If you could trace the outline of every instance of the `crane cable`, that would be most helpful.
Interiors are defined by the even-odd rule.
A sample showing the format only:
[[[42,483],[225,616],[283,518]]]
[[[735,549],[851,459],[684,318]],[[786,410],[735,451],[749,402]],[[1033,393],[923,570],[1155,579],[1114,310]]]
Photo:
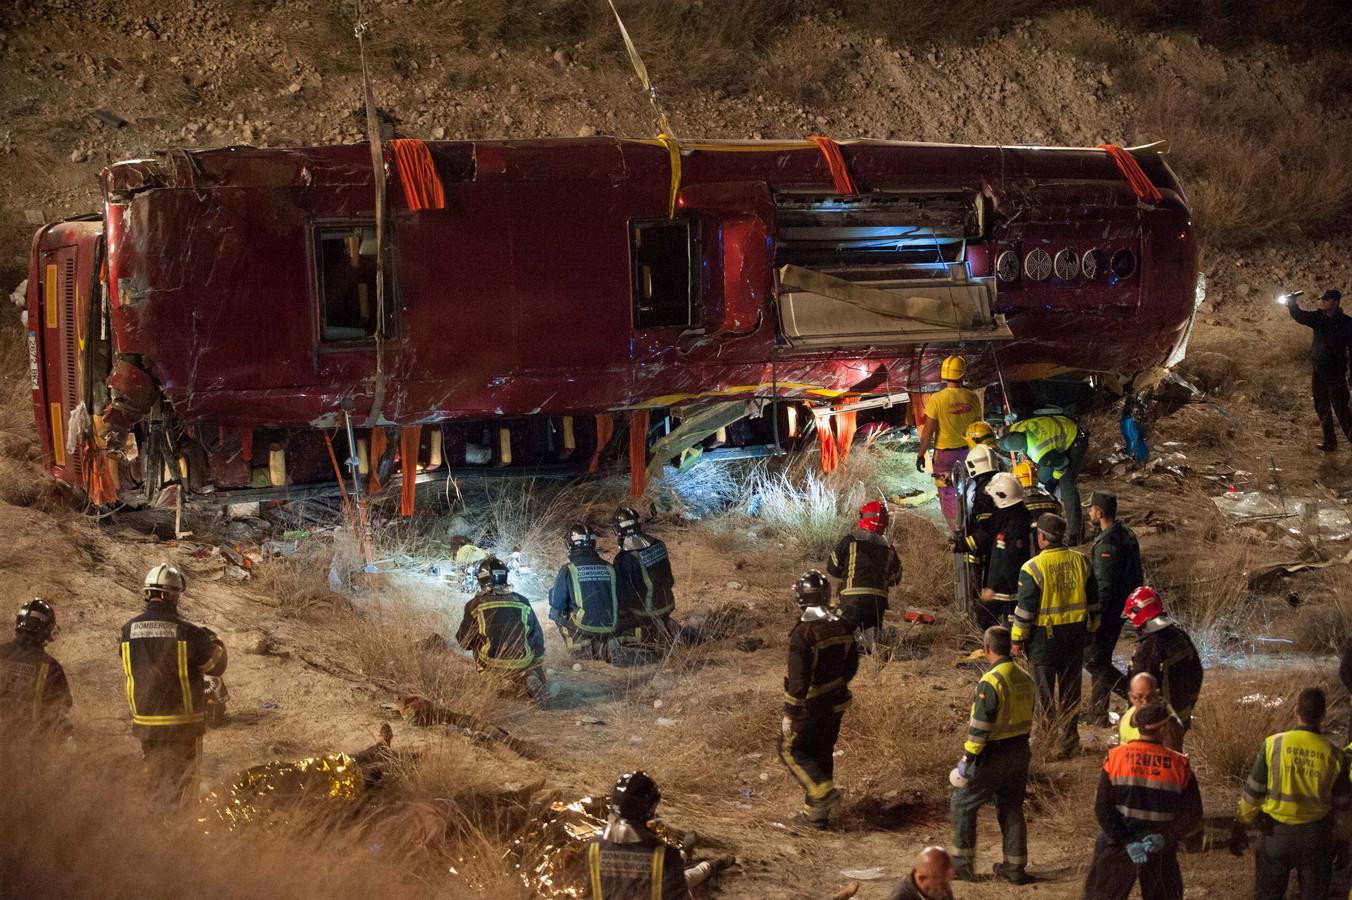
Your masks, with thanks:
[[[354,0],[356,17],[354,34],[358,42],[362,76],[366,126],[372,159],[376,234],[376,319],[373,335],[375,347],[375,381],[371,407],[364,425],[368,428],[376,428],[380,419],[386,390],[386,379],[384,363],[385,281],[385,220],[386,180],[380,126],[366,54],[365,37],[372,24],[363,17],[362,0]]]

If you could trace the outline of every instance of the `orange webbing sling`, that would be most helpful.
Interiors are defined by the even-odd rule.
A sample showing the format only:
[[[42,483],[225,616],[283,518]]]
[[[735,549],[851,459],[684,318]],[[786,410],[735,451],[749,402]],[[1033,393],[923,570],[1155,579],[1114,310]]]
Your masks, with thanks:
[[[808,139],[819,147],[826,162],[833,181],[836,192],[842,194],[858,194],[859,192],[852,178],[840,147],[838,143],[829,137],[818,135],[812,135]]]
[[[1117,145],[1111,144],[1104,144],[1097,147],[1108,153],[1128,182],[1139,199],[1155,205],[1163,200],[1162,195],[1150,180],[1135,158],[1128,151]]]
[[[436,169],[430,152],[423,141],[415,139],[395,139],[390,142],[400,182],[403,188],[408,209],[415,212],[424,209],[445,209],[444,189]]]

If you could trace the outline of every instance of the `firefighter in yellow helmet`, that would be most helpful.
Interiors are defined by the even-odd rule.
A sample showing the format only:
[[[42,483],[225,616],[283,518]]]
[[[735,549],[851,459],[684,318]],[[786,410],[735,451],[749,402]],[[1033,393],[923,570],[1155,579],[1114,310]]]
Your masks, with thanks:
[[[1022,453],[1036,467],[1038,483],[1061,502],[1068,525],[1068,543],[1073,546],[1082,541],[1080,501],[1077,480],[1087,450],[1088,434],[1076,420],[1066,415],[1051,414],[1031,416],[1014,422],[996,442],[1001,451]]]
[[[172,565],[160,564],[151,569],[144,581],[145,610],[122,626],[120,650],[133,733],[140,740],[152,791],[169,800],[191,798],[195,791],[205,729],[206,677],[223,675],[227,662],[226,648],[210,629],[187,622],[178,613],[177,605],[186,584],[183,574]]]
[[[926,398],[924,406],[925,421],[921,427],[917,455],[917,470],[921,472],[932,446],[934,451],[931,468],[938,492],[942,513],[951,531],[957,527],[958,517],[957,494],[952,475],[954,468],[963,462],[969,450],[965,433],[973,423],[982,420],[982,402],[978,394],[962,386],[967,367],[963,356],[949,356],[942,363],[941,376],[946,386]]]
[[[1352,789],[1344,756],[1335,743],[1320,732],[1327,706],[1323,690],[1308,687],[1297,696],[1297,728],[1268,737],[1257,755],[1239,799],[1230,842],[1230,852],[1241,857],[1248,844],[1247,826],[1257,821],[1259,838],[1256,850],[1254,900],[1282,900],[1286,895],[1291,870],[1298,872],[1301,898],[1323,898],[1328,896],[1335,850],[1335,814],[1346,812],[1352,804]]]
[[[994,430],[990,423],[983,420],[979,420],[970,424],[965,432],[964,437],[969,449],[974,449],[979,446],[985,446],[996,449],[996,439]]]

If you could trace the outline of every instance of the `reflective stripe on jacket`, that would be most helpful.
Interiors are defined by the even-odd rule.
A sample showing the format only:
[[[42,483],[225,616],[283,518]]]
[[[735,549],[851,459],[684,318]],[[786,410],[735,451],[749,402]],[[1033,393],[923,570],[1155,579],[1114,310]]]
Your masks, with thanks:
[[[974,755],[981,753],[987,743],[1027,735],[1031,729],[1034,708],[1035,686],[1031,677],[1008,658],[1001,658],[981,677],[971,709],[968,737],[964,745],[965,752]]]
[[[851,700],[848,684],[858,669],[858,649],[853,634],[842,620],[815,607],[811,607],[803,613],[805,617],[798,622],[789,637],[788,669],[785,681],[785,714],[792,716],[805,712],[844,709]]]
[[[886,536],[856,529],[840,540],[828,559],[827,572],[842,581],[838,595],[842,598],[854,596],[878,596],[884,598],[882,608],[887,609],[886,601],[890,588],[900,582],[902,575],[901,562]]]
[[[565,620],[580,631],[593,634],[612,634],[615,630],[618,614],[617,578],[614,567],[594,551],[571,554],[569,562],[560,569],[550,595],[551,618],[557,621]]]
[[[179,728],[190,734],[200,735],[205,731],[204,714],[205,675],[221,675],[226,667],[226,650],[212,632],[180,619],[172,605],[162,602],[147,603],[145,612],[125,624],[122,629],[120,649],[125,682],[125,691],[132,718],[133,732],[142,739],[170,728]]]
[[[1035,628],[1047,628],[1051,634],[1057,626],[1085,623],[1091,632],[1097,627],[1098,611],[1097,591],[1092,582],[1092,571],[1086,558],[1078,552],[1062,546],[1049,546],[1021,567],[1019,579],[1018,602],[1011,636],[1015,642],[1026,641]]]
[[[11,724],[21,724],[44,727],[62,724],[66,712],[73,703],[65,674],[59,663],[38,646],[22,643],[17,640],[0,646],[0,734]]]
[[[1040,464],[1043,457],[1050,453],[1066,453],[1079,434],[1079,427],[1071,417],[1057,415],[1033,416],[1010,425],[1010,431],[1025,433],[1027,444],[1026,455],[1035,463]]]
[[[527,599],[509,590],[490,590],[475,597],[466,606],[457,638],[462,647],[473,652],[479,670],[491,669],[511,671],[525,669],[537,664],[543,656],[543,637],[538,620]]]
[[[628,614],[659,618],[672,612],[675,606],[674,589],[675,580],[665,542],[640,534],[625,536],[613,562],[619,579],[620,605]]]
[[[1268,737],[1256,759],[1239,799],[1237,819],[1245,823],[1251,822],[1260,811],[1278,822],[1288,825],[1301,825],[1323,820],[1337,807],[1345,807],[1348,796],[1346,782],[1343,756],[1333,742],[1319,732],[1306,728],[1298,728]]]
[[[690,895],[679,851],[671,845],[651,839],[636,843],[622,843],[602,838],[593,841],[586,849],[586,861],[591,900],[686,900]]]
[[[1181,797],[1193,779],[1187,757],[1156,742],[1136,740],[1110,750],[1103,768],[1112,786],[1113,804],[1131,830],[1136,826],[1146,826],[1152,830],[1157,829],[1161,824],[1173,822],[1179,812]]]

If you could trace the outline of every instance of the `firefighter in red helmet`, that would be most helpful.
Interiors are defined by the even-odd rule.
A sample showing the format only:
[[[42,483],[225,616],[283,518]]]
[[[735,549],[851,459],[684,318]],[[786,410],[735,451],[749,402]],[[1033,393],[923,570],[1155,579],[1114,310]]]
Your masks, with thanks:
[[[1130,663],[1129,679],[1142,672],[1154,675],[1164,700],[1175,712],[1186,730],[1202,686],[1203,666],[1193,643],[1180,626],[1166,615],[1159,595],[1151,587],[1143,586],[1132,592],[1127,599],[1122,615],[1138,630],[1138,641]]]
[[[902,574],[901,562],[887,535],[890,517],[885,501],[875,500],[861,505],[857,526],[842,538],[830,555],[827,568],[829,574],[841,580],[838,606],[841,618],[857,636],[865,652],[870,652],[881,634],[890,589],[900,582]]]

